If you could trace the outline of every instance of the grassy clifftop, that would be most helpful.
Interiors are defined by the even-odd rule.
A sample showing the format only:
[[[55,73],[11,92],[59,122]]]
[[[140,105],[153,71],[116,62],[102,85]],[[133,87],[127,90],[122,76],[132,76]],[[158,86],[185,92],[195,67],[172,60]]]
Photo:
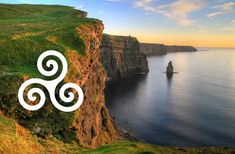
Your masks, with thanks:
[[[24,73],[30,73],[33,69],[26,69],[23,67],[28,66],[35,65],[38,56],[44,51],[51,49],[57,50],[63,53],[68,49],[77,50],[80,54],[84,54],[84,44],[76,34],[74,31],[76,27],[82,24],[94,24],[99,20],[85,18],[88,13],[81,11],[77,10],[71,7],[54,5],[50,6],[40,5],[18,5],[0,4],[0,32],[0,65],[2,69],[6,68],[25,71]]]
[[[9,4],[0,4],[0,10],[1,8],[0,16],[1,14],[1,19],[7,19],[7,20],[11,19],[16,20],[14,19],[21,20],[27,18],[28,18],[27,21],[30,17],[33,21],[35,18],[36,17],[41,17],[39,18],[46,17],[44,18],[53,17],[51,18],[60,17],[66,17],[63,15],[70,16],[71,14],[76,15],[81,17],[85,17],[87,14],[88,13],[78,10],[76,10],[72,7],[57,5],[35,5],[19,4],[15,5]]]

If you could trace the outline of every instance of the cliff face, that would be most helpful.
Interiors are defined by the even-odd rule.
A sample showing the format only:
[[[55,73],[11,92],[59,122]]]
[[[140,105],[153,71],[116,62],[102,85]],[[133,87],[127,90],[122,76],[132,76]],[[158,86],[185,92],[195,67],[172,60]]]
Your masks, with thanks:
[[[84,18],[85,14],[79,16],[79,12],[69,7],[53,6],[42,6],[26,5],[23,9],[23,13],[29,8],[38,11],[36,15],[47,12],[42,10],[46,7],[50,11],[47,19],[47,14],[44,14],[46,20],[39,19],[41,24],[38,28],[39,32],[36,34],[29,32],[35,25],[30,20],[27,24],[23,23],[15,25],[1,24],[1,29],[5,30],[8,35],[7,31],[11,30],[11,34],[17,35],[17,39],[11,42],[9,50],[7,51],[8,42],[12,41],[11,36],[7,38],[2,38],[0,34],[0,40],[5,39],[9,40],[0,44],[0,49],[1,53],[0,58],[0,110],[6,115],[15,119],[18,123],[27,128],[34,134],[43,138],[47,138],[52,136],[60,140],[67,142],[76,142],[85,147],[95,147],[115,141],[117,138],[116,133],[112,124],[109,113],[105,105],[103,92],[105,87],[106,75],[102,65],[99,60],[100,52],[100,45],[102,36],[103,26],[102,22],[97,20]],[[84,92],[84,101],[80,108],[74,112],[66,113],[59,111],[54,107],[48,98],[45,104],[40,110],[33,112],[25,110],[19,103],[17,97],[17,93],[20,86],[24,81],[34,76],[40,78],[41,76],[35,71],[36,67],[36,60],[41,53],[47,50],[47,48],[57,50],[64,54],[69,64],[69,70],[63,82],[71,82],[76,83],[81,86]],[[62,10],[67,10],[60,18],[56,16],[60,22],[51,17],[51,14],[56,14]],[[30,103],[27,99],[27,91],[33,87],[28,87],[25,91],[24,96],[28,103],[37,104],[38,100]],[[17,30],[17,26],[20,26],[24,24],[24,28],[28,33],[22,32]],[[19,6],[4,5],[5,8],[12,7],[21,7],[25,5]],[[47,96],[47,90],[40,86]],[[49,29],[49,33],[45,30],[45,26]],[[38,20],[37,15],[34,20]],[[20,12],[23,8],[19,8]],[[21,68],[17,66],[25,66]],[[34,42],[33,47],[30,47]],[[10,55],[8,57],[4,55]]]
[[[101,63],[99,62],[100,52],[100,48],[99,48],[101,41],[103,28],[103,24],[99,23],[96,25],[87,25],[81,26],[76,28],[76,32],[84,42],[85,46],[86,55],[84,56],[79,55],[76,51],[71,51],[67,53],[68,60],[70,61],[70,75],[64,80],[67,82],[74,82],[79,84],[77,85],[82,85],[85,97],[83,104],[76,112],[70,126],[70,130],[76,130],[76,137],[82,145],[96,147],[105,144],[110,143],[116,140],[116,136],[115,131],[112,124],[108,110],[105,105],[104,96],[104,92],[106,77],[106,75]]]
[[[141,73],[146,73],[149,71],[148,66],[147,58],[144,54],[140,52],[140,46],[138,40],[135,38],[126,36],[116,36],[108,35],[104,34],[102,40],[100,48],[101,48],[101,56],[100,60],[104,67],[107,73],[108,77],[115,78],[116,78],[130,74]]]
[[[140,43],[140,48],[141,53],[143,53],[148,56],[151,56],[164,55],[171,52],[190,52],[197,51],[197,49],[191,46],[170,46],[162,44],[158,44],[144,43]]]
[[[164,44],[157,44],[145,43],[141,43],[140,46],[140,51],[148,56],[164,55],[167,54],[167,51]]]
[[[165,46],[165,47],[168,53],[169,52],[190,52],[197,51],[197,49],[191,46],[167,46],[169,45]]]

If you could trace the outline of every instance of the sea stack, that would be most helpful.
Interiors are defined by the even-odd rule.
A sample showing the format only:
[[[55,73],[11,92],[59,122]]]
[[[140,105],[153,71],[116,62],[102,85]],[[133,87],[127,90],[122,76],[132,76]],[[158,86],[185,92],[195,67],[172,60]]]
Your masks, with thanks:
[[[169,61],[166,72],[167,76],[168,77],[172,77],[174,72],[174,67],[173,69],[172,61]]]

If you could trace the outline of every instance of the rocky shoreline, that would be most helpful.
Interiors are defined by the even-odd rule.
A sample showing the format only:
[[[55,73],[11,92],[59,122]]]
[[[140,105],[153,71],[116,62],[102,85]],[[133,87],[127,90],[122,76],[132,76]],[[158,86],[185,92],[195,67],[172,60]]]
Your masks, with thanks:
[[[136,141],[140,141],[140,140],[136,138],[132,132],[126,128],[125,129],[122,127],[120,125],[118,121],[114,116],[111,116],[111,118],[115,131],[116,129],[117,139],[120,140],[125,140]]]

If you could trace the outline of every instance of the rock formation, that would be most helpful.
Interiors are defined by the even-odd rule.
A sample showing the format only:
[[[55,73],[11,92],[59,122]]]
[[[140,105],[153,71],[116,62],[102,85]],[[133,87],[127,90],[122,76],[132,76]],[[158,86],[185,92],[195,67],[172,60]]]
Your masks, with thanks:
[[[172,63],[172,62],[171,60],[168,64],[166,71],[167,77],[169,78],[173,76],[174,70]]]
[[[171,52],[190,52],[197,51],[197,49],[191,46],[170,46],[162,44],[158,44],[144,43],[140,43],[140,49],[141,49],[140,51],[148,56],[151,56],[164,55]]]
[[[142,73],[146,73],[149,71],[148,66],[147,58],[144,54],[140,52],[140,46],[138,41],[136,38],[128,36],[116,36],[104,34],[100,48],[101,48],[101,62],[103,65],[107,73],[108,77],[115,78],[121,77],[130,74]]]
[[[85,100],[75,115],[76,118],[73,118],[70,128],[76,132],[76,136],[83,145],[95,147],[115,141],[117,139],[115,131],[110,118],[109,112],[105,105],[104,94],[105,83],[106,79],[106,75],[102,65],[99,60],[100,54],[100,45],[102,37],[103,25],[100,21],[95,25],[84,25],[77,27],[76,32],[80,37],[84,43],[85,47],[86,55],[84,56],[79,55],[76,51],[71,51],[68,55],[68,59],[70,62],[70,72],[71,76],[69,76],[64,80],[67,82],[74,82],[79,84],[83,86],[83,90],[85,94]]]

